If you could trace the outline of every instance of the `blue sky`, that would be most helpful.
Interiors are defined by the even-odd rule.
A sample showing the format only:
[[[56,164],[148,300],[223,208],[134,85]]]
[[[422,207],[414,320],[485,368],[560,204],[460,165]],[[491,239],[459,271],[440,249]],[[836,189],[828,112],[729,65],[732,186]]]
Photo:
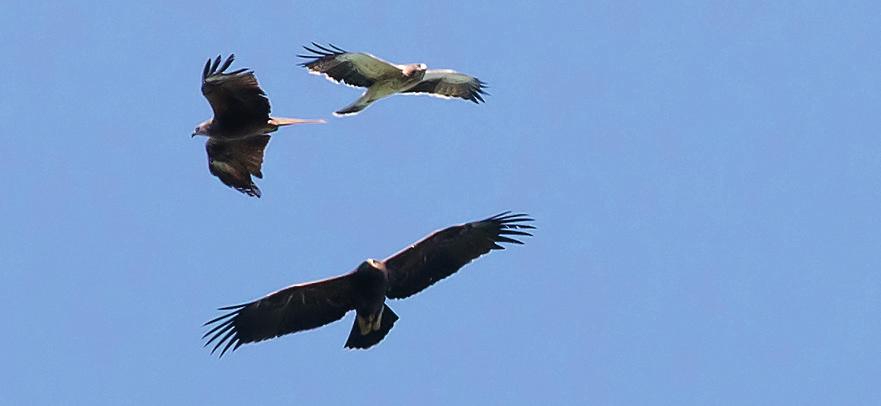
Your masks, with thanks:
[[[5,326],[0,337],[0,404],[234,404],[249,403],[390,404],[670,404],[879,404],[881,367],[881,144],[878,113],[881,103],[881,6],[876,2],[504,2],[373,2],[356,5],[292,2],[72,2],[0,4],[0,45],[5,78],[0,81],[0,151],[5,193],[0,200],[0,298]],[[540,227],[527,244],[484,257],[418,296],[391,304],[401,319],[381,345],[362,353],[342,349],[353,316],[321,329],[245,347],[220,361],[201,347],[202,323],[216,315],[215,308],[253,299],[290,284],[348,272],[366,258],[383,258],[436,229],[505,210],[529,212]],[[250,199],[222,185],[207,170],[203,139],[190,139],[191,128],[212,114],[198,87],[204,59],[232,51],[238,56],[235,66],[253,68],[279,116],[330,119],[327,124],[279,130],[267,149],[262,199]],[[359,91],[331,84],[296,67],[300,44],[325,41],[399,62],[419,62],[474,74],[491,85],[486,105],[421,97],[391,97],[353,118],[335,119],[329,114],[357,97]]]

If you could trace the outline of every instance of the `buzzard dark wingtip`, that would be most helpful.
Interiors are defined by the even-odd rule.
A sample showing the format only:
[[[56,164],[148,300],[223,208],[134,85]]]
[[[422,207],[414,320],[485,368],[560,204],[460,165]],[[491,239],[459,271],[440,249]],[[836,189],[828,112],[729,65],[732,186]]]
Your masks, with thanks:
[[[482,95],[486,93],[482,92],[480,88],[473,88],[472,91],[471,95],[470,100],[478,104],[485,101]]]
[[[311,42],[312,48],[308,46],[303,46],[304,49],[314,54],[306,56],[304,55],[298,55],[296,56],[307,58],[313,58],[320,59],[340,55],[348,52],[330,43],[329,46],[324,46],[315,42]]]
[[[334,49],[340,53],[348,53],[348,51],[342,49],[331,43],[328,43],[329,46]]]
[[[325,57],[330,56],[333,54],[327,52],[321,51],[311,48],[304,46],[304,48],[308,51],[313,53],[317,55],[312,57],[320,58],[318,59]],[[319,48],[321,47],[313,43],[313,45]]]
[[[336,52],[335,50],[329,49],[328,48],[318,44],[313,43],[313,45],[314,45],[320,49],[331,54],[335,54]]]
[[[210,66],[212,61],[209,57],[203,69],[202,77],[203,81],[206,79],[209,73]]]

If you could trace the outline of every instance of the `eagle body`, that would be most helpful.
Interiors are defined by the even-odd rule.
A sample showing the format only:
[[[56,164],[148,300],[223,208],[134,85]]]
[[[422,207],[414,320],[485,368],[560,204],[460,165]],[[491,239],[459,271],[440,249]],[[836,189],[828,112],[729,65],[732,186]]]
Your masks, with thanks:
[[[377,318],[383,307],[385,299],[385,295],[388,285],[388,277],[386,273],[385,268],[382,264],[374,260],[366,260],[351,274],[352,296],[353,306],[357,313],[358,318],[372,319]]]
[[[398,317],[385,303],[386,293],[389,283],[387,271],[384,265],[378,261],[371,259],[362,263],[356,270],[351,273],[352,297],[353,306],[356,312],[356,318],[345,347],[365,349],[379,342],[389,331]]]

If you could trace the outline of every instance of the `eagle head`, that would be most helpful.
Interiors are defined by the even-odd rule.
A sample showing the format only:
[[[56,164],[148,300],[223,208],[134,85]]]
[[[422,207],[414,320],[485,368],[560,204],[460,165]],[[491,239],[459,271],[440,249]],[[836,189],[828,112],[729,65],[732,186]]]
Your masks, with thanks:
[[[367,259],[362,265],[362,266],[382,270],[384,269],[384,265],[381,261],[374,259]]]
[[[380,261],[373,259],[367,259],[360,264],[354,272],[354,276],[356,280],[363,284],[368,284],[380,283],[384,280],[387,280],[386,268],[382,261]]]

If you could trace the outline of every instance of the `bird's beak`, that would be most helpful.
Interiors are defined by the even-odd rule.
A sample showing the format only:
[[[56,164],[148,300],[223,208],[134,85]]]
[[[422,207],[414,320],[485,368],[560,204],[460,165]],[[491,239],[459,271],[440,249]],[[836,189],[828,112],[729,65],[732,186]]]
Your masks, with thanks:
[[[195,137],[197,135],[194,131],[191,135],[191,138]]]

